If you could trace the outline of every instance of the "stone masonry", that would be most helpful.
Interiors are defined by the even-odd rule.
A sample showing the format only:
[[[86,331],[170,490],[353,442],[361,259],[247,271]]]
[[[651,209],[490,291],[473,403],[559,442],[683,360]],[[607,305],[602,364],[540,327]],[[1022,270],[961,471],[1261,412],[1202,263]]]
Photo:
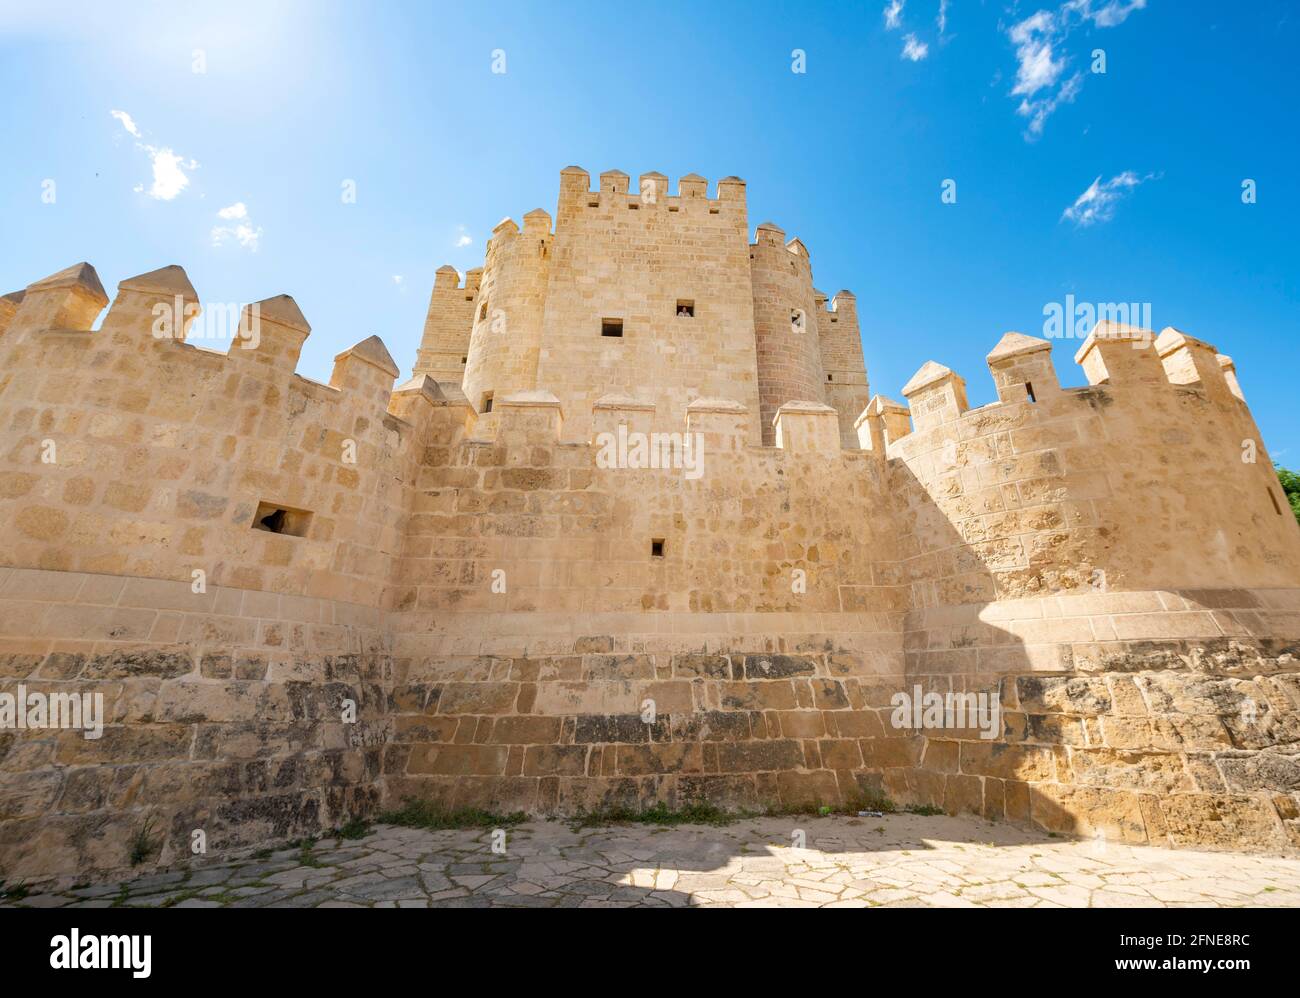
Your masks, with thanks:
[[[1284,852],[1300,845],[1300,538],[1228,358],[1185,333],[1100,324],[1077,350],[1087,387],[1060,387],[1047,341],[1007,332],[987,357],[999,401],[970,410],[962,377],[932,360],[901,390],[906,404],[868,395],[854,296],[816,291],[807,247],[765,222],[751,245],[743,181],[682,177],[673,196],[663,175],[604,173],[595,192],[584,170],[564,169],[555,223],[540,209],[496,227],[482,271],[438,271],[413,378],[394,388],[399,369],[375,336],[338,355],[328,386],[294,373],[309,324],[288,295],[247,307],[244,338],[222,353],[185,341],[200,298],[175,265],[120,282],[112,307],[92,267],[79,263],[0,301],[0,877],[36,880],[124,870],[146,842],[145,868],[178,862],[201,831],[210,855],[318,833],[409,797],[540,814],[701,800],[755,810],[886,797],[1054,832],[1135,844]],[[103,736],[4,719],[21,695],[103,694]],[[895,697],[915,691],[988,697],[998,727],[899,724]],[[609,440],[657,433],[692,441],[699,472],[607,457]]]

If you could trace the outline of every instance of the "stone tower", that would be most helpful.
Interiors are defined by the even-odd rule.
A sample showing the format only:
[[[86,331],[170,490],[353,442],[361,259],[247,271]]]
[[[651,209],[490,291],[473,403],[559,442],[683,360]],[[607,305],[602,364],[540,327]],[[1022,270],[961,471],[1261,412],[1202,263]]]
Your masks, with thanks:
[[[832,311],[814,288],[808,249],[769,222],[758,227],[756,241],[750,244],[744,181],[725,177],[710,198],[706,179],[693,174],[680,178],[675,196],[662,173],[641,174],[635,187],[622,171],[603,172],[595,192],[584,169],[569,166],[562,173],[554,232],[547,212],[537,209],[524,216],[523,230],[507,218],[493,230],[480,280],[471,270],[462,289],[448,266],[438,272],[414,372],[463,389],[479,418],[479,432],[491,432],[496,403],[514,393],[545,388],[560,399],[566,440],[585,441],[591,436],[593,404],[608,395],[632,401],[652,412],[651,426],[669,431],[681,430],[690,403],[719,396],[739,403],[747,409],[746,440],[772,445],[776,410],[789,401],[828,404],[837,410],[843,446],[858,447],[854,421],[869,400],[852,294],[841,292]]]

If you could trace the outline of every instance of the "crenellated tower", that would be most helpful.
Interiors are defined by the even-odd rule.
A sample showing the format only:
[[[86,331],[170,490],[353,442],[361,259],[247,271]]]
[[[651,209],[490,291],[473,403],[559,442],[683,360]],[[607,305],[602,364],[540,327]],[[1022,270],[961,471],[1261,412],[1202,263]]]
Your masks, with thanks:
[[[711,198],[707,179],[691,173],[680,178],[675,195],[665,174],[650,171],[634,180],[618,169],[603,172],[594,191],[589,174],[577,166],[562,170],[554,232],[549,215],[539,209],[525,216],[522,230],[509,218],[494,228],[477,293],[456,287],[450,267],[439,271],[415,370],[452,378],[463,356],[463,390],[480,418],[475,433],[492,436],[496,403],[516,392],[542,390],[555,393],[562,407],[565,440],[589,440],[593,404],[609,395],[632,400],[655,429],[677,430],[689,406],[700,399],[725,398],[742,404],[747,414],[746,440],[752,445],[773,444],[775,413],[788,402],[830,404],[839,414],[842,444],[857,446],[853,422],[867,402],[866,378],[851,294],[842,292],[830,310],[814,287],[808,249],[765,222],[750,244],[744,181],[732,176],[719,180]]]

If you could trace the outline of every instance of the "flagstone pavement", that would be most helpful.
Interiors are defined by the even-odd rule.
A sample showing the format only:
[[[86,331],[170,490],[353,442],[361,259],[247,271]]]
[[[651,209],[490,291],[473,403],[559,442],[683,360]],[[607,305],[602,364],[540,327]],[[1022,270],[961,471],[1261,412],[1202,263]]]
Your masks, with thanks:
[[[976,819],[903,814],[880,817],[771,817],[746,819],[724,827],[627,825],[575,829],[562,821],[533,820],[505,831],[503,851],[495,851],[491,829],[437,831],[377,825],[361,840],[324,838],[308,846],[253,853],[117,883],[32,894],[4,906],[295,907],[972,907],[1133,907],[1300,906],[1300,859],[1173,850],[1089,840],[1054,838]]]

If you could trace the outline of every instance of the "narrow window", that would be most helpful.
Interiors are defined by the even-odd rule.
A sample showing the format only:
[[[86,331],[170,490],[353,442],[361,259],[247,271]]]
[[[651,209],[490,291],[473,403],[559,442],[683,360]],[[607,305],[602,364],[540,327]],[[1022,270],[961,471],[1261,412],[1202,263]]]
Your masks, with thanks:
[[[676,315],[679,317],[695,317],[695,305],[693,301],[687,300],[678,300],[676,307]]]
[[[485,319],[487,314],[487,303],[485,302],[480,306],[479,319],[481,320]]]
[[[482,403],[481,412],[485,414],[493,411],[493,394],[489,392],[484,394]]]
[[[461,360],[461,364],[463,365],[467,363],[467,358],[462,356]]]
[[[638,210],[640,206],[638,202],[633,201],[628,203],[627,207],[631,210]]]
[[[309,511],[301,510],[263,501],[259,503],[251,527],[256,529],[274,533],[300,537],[306,536],[313,514]]]
[[[1277,515],[1282,515],[1282,510],[1271,488],[1267,489],[1270,500]]]
[[[651,544],[651,557],[661,558],[664,557],[664,545],[665,543],[663,539],[652,539]]]
[[[828,374],[827,377],[827,381],[832,383],[833,379],[833,374]]]
[[[1028,399],[1032,403],[1036,403],[1036,396],[1031,382],[1026,382],[1025,387]]]
[[[612,337],[621,338],[623,335],[623,320],[615,318],[604,318],[601,322],[601,333],[602,337]]]

